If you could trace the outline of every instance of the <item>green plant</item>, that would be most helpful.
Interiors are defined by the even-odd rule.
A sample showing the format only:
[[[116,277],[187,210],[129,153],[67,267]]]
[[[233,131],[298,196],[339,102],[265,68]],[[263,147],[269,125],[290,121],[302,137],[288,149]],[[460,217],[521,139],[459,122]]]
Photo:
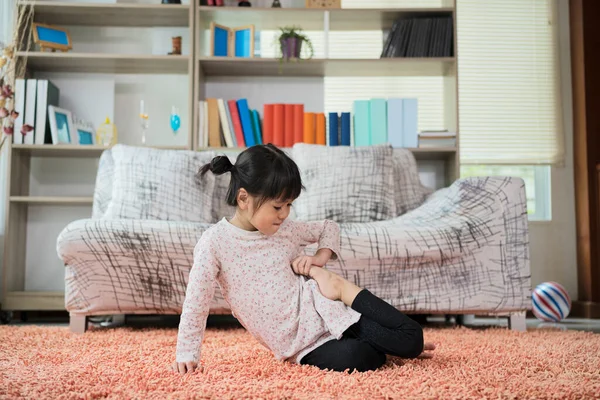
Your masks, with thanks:
[[[281,46],[282,46],[281,42],[291,38],[294,38],[301,41],[306,44],[309,51],[309,56],[305,59],[311,59],[314,55],[314,50],[313,45],[309,37],[303,33],[301,27],[292,26],[290,27],[279,27],[280,34],[277,39],[279,43],[280,55],[280,60],[281,62],[284,58],[283,52]]]

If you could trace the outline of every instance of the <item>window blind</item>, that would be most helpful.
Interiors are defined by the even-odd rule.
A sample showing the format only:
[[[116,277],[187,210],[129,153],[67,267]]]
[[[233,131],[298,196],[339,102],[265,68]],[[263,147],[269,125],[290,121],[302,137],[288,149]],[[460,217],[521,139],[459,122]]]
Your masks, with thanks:
[[[564,147],[559,88],[559,67],[557,53],[555,0],[457,0],[457,15],[460,157],[463,164],[557,164],[563,161]]]

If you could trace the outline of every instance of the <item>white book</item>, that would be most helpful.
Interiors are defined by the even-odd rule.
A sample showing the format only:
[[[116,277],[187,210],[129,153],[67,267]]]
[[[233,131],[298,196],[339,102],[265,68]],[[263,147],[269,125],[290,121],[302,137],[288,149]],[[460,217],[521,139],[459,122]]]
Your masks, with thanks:
[[[26,79],[26,91],[25,108],[24,123],[34,127],[34,129],[26,134],[23,138],[23,143],[29,145],[33,145],[35,141],[34,142],[36,119],[36,111],[37,89],[37,79]]]
[[[203,138],[204,140],[203,147],[207,148],[209,143],[209,135],[208,133],[209,129],[209,125],[208,114],[209,116],[208,109],[208,102],[204,100],[204,113],[205,117],[204,122],[204,133]]]
[[[24,79],[16,79],[15,84],[15,92],[14,107],[15,111],[19,114],[14,123],[14,128],[13,139],[15,144],[23,144],[23,138],[20,132],[21,128],[23,125],[25,110],[26,87]]]
[[[219,117],[220,115],[221,125],[223,130],[223,134],[225,141],[227,147],[232,148],[234,147],[231,130],[232,130],[228,122],[227,114],[225,108],[225,104],[223,99],[218,99]]]
[[[204,104],[203,106],[204,101],[199,101],[198,104],[199,119],[198,124],[198,136],[197,147],[203,147],[204,141],[203,137],[204,133],[204,119],[206,118],[204,112]]]

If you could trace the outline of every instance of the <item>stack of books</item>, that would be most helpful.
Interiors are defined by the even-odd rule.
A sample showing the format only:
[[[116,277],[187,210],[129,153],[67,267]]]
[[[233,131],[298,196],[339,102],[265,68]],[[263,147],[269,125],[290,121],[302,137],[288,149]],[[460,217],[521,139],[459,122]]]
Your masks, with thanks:
[[[447,147],[452,148],[456,147],[456,132],[450,132],[447,130],[442,130],[438,131],[423,131],[419,133],[419,148],[438,148]]]
[[[387,37],[381,54],[381,58],[394,57],[453,57],[453,21],[451,16],[446,17],[430,17],[406,18],[398,19],[394,24]]]

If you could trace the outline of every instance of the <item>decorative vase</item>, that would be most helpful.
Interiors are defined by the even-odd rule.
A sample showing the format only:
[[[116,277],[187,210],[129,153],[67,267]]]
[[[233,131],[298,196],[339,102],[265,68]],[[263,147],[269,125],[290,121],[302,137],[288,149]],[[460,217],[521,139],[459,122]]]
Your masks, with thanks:
[[[251,7],[251,3],[248,1],[240,1],[238,4],[239,7]]]
[[[270,7],[275,8],[281,8],[281,4],[279,0],[273,0],[272,6]]]
[[[285,59],[296,58],[300,58],[300,54],[303,40],[299,38],[295,37],[288,38],[284,38],[280,39],[280,41],[282,56]]]

